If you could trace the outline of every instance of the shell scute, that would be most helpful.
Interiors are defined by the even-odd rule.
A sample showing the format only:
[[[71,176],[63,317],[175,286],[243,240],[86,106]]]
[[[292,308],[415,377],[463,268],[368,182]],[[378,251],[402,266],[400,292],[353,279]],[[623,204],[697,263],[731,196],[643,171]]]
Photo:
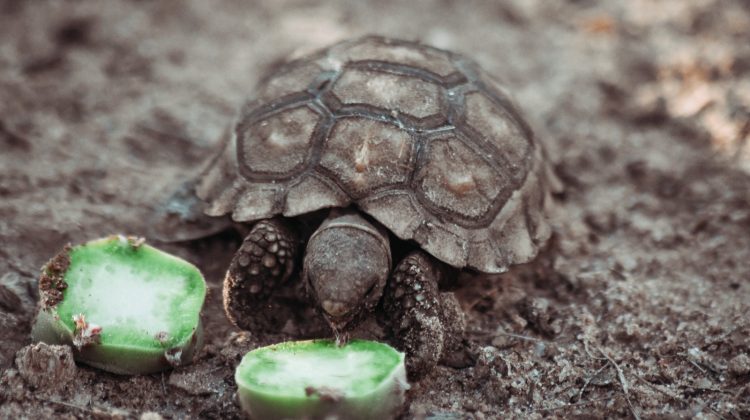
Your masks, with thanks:
[[[425,219],[425,216],[421,206],[409,191],[403,190],[395,190],[373,196],[359,201],[358,204],[361,209],[372,216],[386,226],[398,237],[404,239],[409,239],[413,237],[415,231]]]
[[[335,84],[332,92],[342,104],[347,105],[365,104],[386,110],[395,110],[399,113],[409,115],[418,119],[422,119],[445,112],[440,96],[440,86],[416,78],[399,75],[354,69],[350,69],[345,71]]]
[[[344,192],[314,174],[303,176],[297,183],[290,186],[287,191],[283,214],[288,217],[291,217],[328,207],[345,206],[351,201]]]
[[[281,112],[253,122],[238,133],[238,160],[250,174],[266,174],[282,176],[290,173],[304,165],[310,150],[312,135],[319,119],[317,113],[304,106]]]
[[[447,136],[431,140],[425,153],[424,162],[415,176],[415,187],[426,202],[444,211],[456,214],[460,217],[473,220],[480,219],[493,209],[495,203],[501,195],[510,195],[508,181],[500,174],[484,159],[454,136]]]
[[[295,61],[284,66],[271,77],[267,78],[258,85],[256,96],[257,99],[265,103],[303,92],[312,86],[324,69],[321,65],[313,61]]]
[[[335,124],[325,142],[320,164],[332,178],[336,179],[353,197],[363,197],[373,190],[391,185],[398,185],[406,182],[412,167],[411,161],[413,145],[412,139],[408,133],[390,124],[375,120],[360,118],[342,118]]]
[[[500,157],[499,162],[503,165],[507,175],[516,179],[523,178],[528,169],[528,164],[532,154],[532,145],[529,138],[525,134],[523,130],[509,114],[506,110],[498,106],[485,94],[478,92],[473,92],[465,96],[466,107],[465,120],[469,127],[478,133],[479,141],[485,143],[493,153],[497,153]]]

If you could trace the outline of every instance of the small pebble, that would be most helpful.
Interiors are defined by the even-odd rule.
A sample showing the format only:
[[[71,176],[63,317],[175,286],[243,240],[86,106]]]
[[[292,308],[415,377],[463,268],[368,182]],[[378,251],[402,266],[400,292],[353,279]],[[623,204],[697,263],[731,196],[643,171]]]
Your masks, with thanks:
[[[744,353],[741,353],[730,360],[728,366],[729,370],[733,375],[737,376],[741,376],[750,373],[750,356]]]
[[[163,420],[163,418],[159,413],[148,411],[150,412],[145,412],[140,415],[139,420]]]

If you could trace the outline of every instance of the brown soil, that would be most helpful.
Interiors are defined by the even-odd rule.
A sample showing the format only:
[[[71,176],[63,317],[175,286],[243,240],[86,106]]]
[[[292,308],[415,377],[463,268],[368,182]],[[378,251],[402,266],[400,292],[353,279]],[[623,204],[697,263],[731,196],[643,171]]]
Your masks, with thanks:
[[[220,278],[241,238],[230,233],[164,247],[198,265],[206,274],[212,293],[206,310],[207,344],[195,364],[155,376],[119,377],[82,366],[44,365],[38,358],[67,357],[62,349],[28,349],[30,324],[37,300],[36,285],[41,266],[64,246],[113,233],[146,234],[154,206],[181,179],[195,172],[214,148],[237,108],[263,71],[284,56],[314,49],[347,37],[371,33],[421,40],[473,56],[490,72],[505,80],[520,102],[567,187],[552,218],[556,235],[549,249],[534,262],[503,276],[470,278],[459,292],[469,323],[469,336],[479,352],[475,366],[459,369],[442,366],[412,388],[406,417],[451,418],[540,417],[750,418],[750,118],[750,7],[745,0],[575,1],[350,2],[343,0],[320,5],[309,1],[133,1],[27,2],[0,0],[0,348],[0,418],[98,417],[151,418],[239,417],[232,371],[246,349],[285,337],[247,337],[229,325],[219,307]],[[52,387],[34,377],[35,367],[64,372],[64,383]]]

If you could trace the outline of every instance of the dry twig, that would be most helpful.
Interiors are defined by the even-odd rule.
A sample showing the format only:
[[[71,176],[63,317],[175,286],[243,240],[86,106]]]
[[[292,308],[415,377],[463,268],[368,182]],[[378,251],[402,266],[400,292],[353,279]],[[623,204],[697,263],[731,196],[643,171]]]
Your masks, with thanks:
[[[533,408],[532,411],[543,412],[550,412],[555,411],[572,408],[574,407],[583,406],[603,401],[608,401],[612,399],[612,395],[607,397],[580,402],[565,404],[556,407],[544,408]]]
[[[609,362],[615,369],[617,373],[619,382],[620,382],[626,402],[627,402],[632,414],[636,420],[640,420],[640,416],[635,409],[629,397],[629,386],[627,381],[622,370],[618,364],[607,354],[600,348],[596,348]]]
[[[639,375],[635,375],[637,379],[644,383],[645,385],[662,394],[674,400],[682,403],[689,406],[689,402],[685,399],[677,395],[673,394],[668,391],[663,389],[657,385],[650,382],[643,378]],[[718,418],[722,420],[727,420],[724,416],[712,407],[708,405],[707,406]]]
[[[578,394],[577,400],[575,401],[581,401],[584,392],[586,388],[589,384],[604,368],[608,366],[607,364],[604,364],[592,375],[586,380],[584,384],[581,388]]]
[[[97,412],[91,409],[84,406],[68,402],[58,400],[54,399],[47,399],[39,397],[34,397],[39,401],[59,405],[70,408],[72,408],[92,414],[96,414]]]

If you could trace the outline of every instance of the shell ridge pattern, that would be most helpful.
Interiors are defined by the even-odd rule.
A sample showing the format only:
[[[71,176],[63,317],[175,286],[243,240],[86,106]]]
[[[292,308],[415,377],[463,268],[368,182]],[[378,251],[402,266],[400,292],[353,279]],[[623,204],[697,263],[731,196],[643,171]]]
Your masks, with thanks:
[[[254,120],[245,119],[238,126],[236,135],[237,141],[237,161],[240,172],[249,182],[266,181],[282,181],[290,179],[309,169],[314,164],[315,154],[320,148],[318,144],[327,134],[332,124],[332,118],[328,116],[308,100],[304,102],[291,102],[281,107],[268,109],[266,113],[259,116]],[[248,157],[246,153],[247,148],[245,144],[246,140],[242,133],[247,132],[254,122],[264,121],[289,111],[294,111],[300,109],[307,109],[320,116],[308,139],[310,144],[303,162],[295,168],[282,174],[254,169],[248,166]]]
[[[481,81],[475,81],[474,83],[482,92],[487,94],[491,101],[498,105],[497,109],[509,116],[512,120],[522,131],[526,139],[528,139],[530,144],[534,146],[533,140],[534,136],[533,132],[530,127],[521,116],[515,104],[503,94],[494,90]]]
[[[380,121],[391,124],[405,131],[412,132],[424,132],[428,133],[437,132],[441,132],[454,129],[454,125],[446,124],[442,121],[437,121],[437,125],[429,121],[425,124],[421,124],[415,121],[415,118],[404,114],[396,114],[395,117],[393,112],[383,108],[376,107],[366,103],[358,104],[345,105],[336,110],[335,114],[335,118],[355,117]]]
[[[413,77],[438,86],[444,102],[446,115],[462,115],[464,111],[464,97],[466,92],[483,92],[489,89],[479,81],[474,71],[467,71],[472,64],[467,65],[465,61],[450,56],[455,70],[444,77],[426,69],[410,65],[374,59],[367,59],[345,62],[332,57],[329,52],[327,59],[340,65],[332,69],[324,71],[310,83],[306,92],[279,99],[257,109],[247,117],[238,128],[238,133],[246,129],[249,124],[304,104],[323,114],[328,113],[333,117],[317,124],[327,126],[322,136],[317,128],[311,139],[311,152],[306,160],[306,164],[284,177],[273,174],[265,174],[255,171],[248,177],[253,180],[271,180],[286,181],[315,168],[315,172],[334,183],[354,201],[395,188],[414,196],[420,204],[444,222],[445,218],[441,213],[448,213],[460,225],[467,228],[481,228],[490,224],[503,204],[507,194],[493,198],[482,189],[476,190],[492,203],[482,216],[468,218],[446,206],[435,205],[422,194],[414,194],[415,175],[422,164],[421,152],[431,139],[414,139],[418,157],[405,182],[390,182],[359,194],[354,193],[342,183],[335,172],[320,166],[320,159],[324,152],[322,144],[326,142],[334,125],[345,118],[361,118],[383,122],[413,133],[467,133],[454,136],[455,141],[460,141],[482,160],[502,176],[504,168],[508,168],[510,164],[501,151],[486,142],[470,141],[463,137],[477,138],[481,137],[463,122],[457,127],[449,120],[432,127],[420,127],[418,119],[397,110],[391,110],[366,103],[336,104],[332,107],[325,97],[331,95],[332,89],[347,70],[362,69],[382,73]],[[500,94],[486,95],[495,103],[503,99]],[[523,127],[514,114],[505,112],[519,127]],[[242,148],[238,146],[238,161],[243,162]],[[500,104],[500,110],[513,105],[509,102]],[[515,184],[521,184],[524,179],[514,179]],[[300,60],[290,63],[291,68]],[[408,42],[397,45],[410,46]]]
[[[456,129],[457,134],[456,138],[463,142],[467,147],[471,148],[479,155],[500,174],[505,175],[510,177],[508,170],[512,165],[505,155],[496,145],[490,142],[478,141],[460,140],[461,139],[474,139],[481,138],[481,135],[471,127],[466,124],[460,124]],[[519,185],[524,180],[519,180]]]
[[[265,100],[247,110],[236,127],[236,160],[243,192],[235,199],[244,202],[263,185],[275,191],[271,212],[294,215],[313,210],[318,206],[343,206],[354,203],[390,228],[397,223],[405,239],[414,239],[439,258],[456,266],[468,266],[496,272],[517,258],[498,235],[518,229],[535,230],[546,222],[537,220],[541,212],[525,207],[544,205],[546,190],[531,183],[543,182],[544,164],[530,128],[504,89],[484,80],[485,75],[475,63],[463,56],[410,42],[367,37],[335,45],[313,56],[283,65],[283,74],[266,77]],[[316,185],[317,199],[304,201],[306,185]],[[411,205],[410,222],[394,220]],[[296,197],[290,202],[286,198],[293,189]],[[531,196],[541,191],[541,200]],[[388,216],[390,205],[396,214]],[[319,183],[302,181],[313,178]],[[267,96],[279,92],[281,97]]]
[[[467,94],[477,94],[482,95],[484,92],[475,80],[449,92],[454,94],[449,96],[449,100],[453,103],[457,112],[457,117],[455,121],[456,129],[469,139],[476,139],[473,141],[466,142],[474,144],[478,152],[492,156],[494,161],[500,161],[500,166],[493,162],[492,165],[501,173],[507,175],[507,168],[512,167],[511,163],[503,152],[495,142],[483,139],[483,136],[466,121],[466,98]],[[517,187],[523,183],[528,172],[525,172],[522,179],[517,180],[518,184],[513,187]],[[501,110],[504,114],[510,117],[510,115]],[[491,101],[492,99],[488,94],[487,96]]]
[[[499,211],[504,205],[511,191],[508,191],[504,194],[500,194],[496,197],[488,200],[492,203],[484,215],[470,219],[448,207],[437,205],[425,197],[421,189],[417,188],[419,180],[416,176],[416,171],[411,180],[410,186],[412,191],[416,191],[413,195],[423,207],[429,209],[430,213],[437,215],[441,213],[447,213],[453,218],[453,222],[463,227],[473,229],[485,227],[492,223],[495,219]],[[458,127],[454,131],[454,142],[460,142],[465,146],[470,149],[495,171],[498,176],[503,176],[503,171],[499,169],[496,163],[486,157],[484,151],[480,149],[476,143],[466,140]],[[435,139],[441,139],[445,137],[439,136]],[[423,167],[420,163],[417,167]],[[422,150],[429,146],[425,145]]]
[[[465,76],[459,72],[454,72],[447,76],[443,77],[425,69],[408,65],[379,60],[362,60],[349,63],[346,67],[349,69],[360,69],[397,75],[415,77],[427,82],[436,84],[449,88],[466,82],[467,80]]]
[[[266,118],[285,111],[291,109],[306,105],[310,98],[309,94],[305,92],[286,95],[271,102],[261,105],[245,115],[239,123],[236,131],[238,134],[246,129],[251,125],[264,118]]]

